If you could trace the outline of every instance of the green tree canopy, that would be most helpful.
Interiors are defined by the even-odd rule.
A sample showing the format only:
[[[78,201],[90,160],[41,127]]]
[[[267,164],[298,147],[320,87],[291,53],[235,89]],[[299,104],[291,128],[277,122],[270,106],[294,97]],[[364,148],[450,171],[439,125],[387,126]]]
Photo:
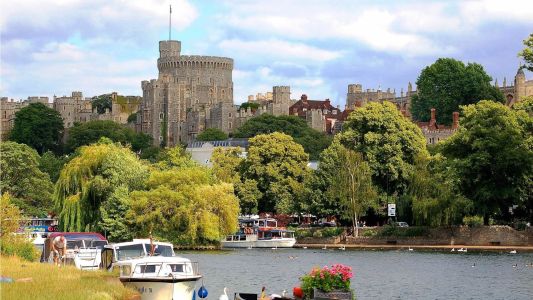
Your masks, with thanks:
[[[419,128],[400,113],[392,103],[369,103],[364,107],[351,113],[344,125],[339,137],[341,144],[347,148],[361,153],[372,170],[374,183],[380,190],[388,195],[399,194],[404,192],[412,172],[415,159],[418,155],[428,156],[425,140]]]
[[[519,54],[519,56],[523,58],[526,63],[524,67],[530,71],[533,71],[533,33],[531,34],[530,34],[528,38],[523,41],[525,47]]]
[[[3,193],[7,192],[13,197],[12,202],[20,208],[26,216],[38,216],[42,217],[46,216],[48,212],[52,211],[53,204],[52,200],[53,186],[47,173],[42,172],[39,168],[40,157],[35,150],[24,144],[20,144],[13,142],[2,142],[0,145],[0,189]]]
[[[152,172],[147,182],[148,190],[142,191],[135,191],[131,193],[131,208],[128,213],[128,218],[133,220],[135,231],[140,235],[146,236],[151,232],[158,237],[162,237],[181,244],[217,243],[221,237],[234,232],[237,228],[239,208],[238,201],[234,195],[232,184],[218,183],[209,171],[202,167],[195,167],[173,168],[166,170]]]
[[[257,110],[259,107],[260,106],[259,103],[249,102],[245,102],[241,104],[239,109],[245,109]]]
[[[411,110],[412,115],[415,120],[426,121],[430,120],[430,109],[435,107],[437,120],[442,123],[449,124],[452,122],[452,113],[459,110],[459,105],[466,105],[476,103],[483,99],[487,99],[503,103],[504,99],[503,95],[498,88],[494,87],[491,83],[492,78],[488,75],[480,64],[474,63],[469,63],[465,66],[463,62],[450,58],[440,58],[433,64],[423,69],[417,81],[417,94],[412,97]]]
[[[286,213],[291,212],[294,206],[295,198],[299,196],[303,191],[303,181],[308,172],[307,167],[308,156],[301,145],[297,144],[291,137],[285,134],[276,132],[277,133],[259,135],[249,140],[248,156],[242,164],[241,175],[242,181],[253,180],[257,183],[257,188],[260,193],[261,197],[258,201],[258,209],[262,212],[269,212]]]
[[[249,138],[261,134],[267,134],[275,132],[281,132],[291,136],[294,140],[296,142],[304,147],[304,149],[309,155],[311,159],[318,159],[320,152],[327,148],[332,139],[325,134],[317,131],[309,127],[306,122],[302,118],[295,116],[275,116],[268,114],[263,114],[247,121],[234,132],[234,137],[241,138]]]
[[[113,121],[103,120],[94,120],[81,124],[77,124],[69,130],[68,138],[66,143],[66,147],[69,152],[73,152],[77,148],[84,145],[88,145],[97,142],[102,137],[106,137],[115,142],[119,142],[124,145],[131,144],[132,150],[137,151],[148,148],[152,145],[152,137],[143,133],[137,133],[133,130]]]
[[[207,128],[196,137],[197,141],[213,141],[226,140],[228,139],[228,135],[224,132],[221,130],[217,128]]]
[[[137,119],[137,112],[135,112],[133,113],[128,116],[127,123],[135,123]]]
[[[93,98],[92,102],[91,102],[93,111],[95,108],[98,114],[104,114],[106,111],[106,109],[110,111],[112,110],[112,98],[111,94],[105,94]]]
[[[10,140],[20,143],[26,144],[37,150],[41,154],[49,150],[59,153],[62,147],[61,140],[64,127],[63,122],[59,113],[53,109],[48,107],[42,103],[32,103],[18,111],[15,115],[15,119],[13,128],[10,133]]]
[[[54,198],[56,210],[59,214],[60,227],[66,231],[96,230],[102,226],[101,206],[111,199],[121,199],[119,194],[112,197],[119,187],[123,187],[130,191],[143,188],[144,180],[148,174],[148,169],[129,149],[113,143],[108,139],[103,138],[99,143],[79,148],[78,155],[65,165],[55,186]],[[114,215],[114,219],[123,219],[124,215]],[[125,210],[120,212],[125,214]]]
[[[445,159],[439,154],[432,157],[418,156],[415,162],[415,170],[412,174],[409,183],[407,193],[403,196],[412,205],[413,217],[415,223],[419,225],[433,226],[456,225],[461,224],[463,217],[471,211],[473,202],[461,195],[457,189],[459,178],[448,166]]]
[[[533,174],[533,139],[530,131],[526,130],[524,124],[520,120],[528,117],[524,111],[514,111],[504,105],[490,101],[481,101],[477,104],[462,107],[462,116],[460,129],[442,144],[442,152],[450,161],[460,180],[459,184],[462,194],[474,201],[474,211],[478,214],[484,216],[484,220],[487,225],[490,216],[501,216],[507,214],[509,206],[522,204],[524,193],[530,193],[531,181]]]

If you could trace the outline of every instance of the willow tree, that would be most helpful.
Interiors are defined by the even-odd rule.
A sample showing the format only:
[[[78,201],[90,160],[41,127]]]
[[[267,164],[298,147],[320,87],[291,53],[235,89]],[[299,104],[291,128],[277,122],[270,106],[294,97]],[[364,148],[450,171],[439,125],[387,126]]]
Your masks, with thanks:
[[[147,175],[147,167],[141,163],[130,149],[112,143],[107,139],[102,139],[99,143],[79,148],[79,154],[64,167],[56,184],[54,195],[55,209],[59,213],[60,227],[66,231],[73,231],[94,230],[102,220],[100,209],[101,205],[109,199],[119,187],[124,187],[129,191],[141,188]]]
[[[238,201],[233,192],[233,186],[228,183],[219,183],[206,168],[196,166],[157,171],[152,172],[147,182],[147,191],[135,191],[130,194],[131,200],[131,208],[128,213],[128,218],[134,222],[134,231],[140,235],[148,235],[151,231],[156,237],[169,240],[181,244],[201,244],[218,242],[220,238],[235,231],[237,227],[239,208]]]

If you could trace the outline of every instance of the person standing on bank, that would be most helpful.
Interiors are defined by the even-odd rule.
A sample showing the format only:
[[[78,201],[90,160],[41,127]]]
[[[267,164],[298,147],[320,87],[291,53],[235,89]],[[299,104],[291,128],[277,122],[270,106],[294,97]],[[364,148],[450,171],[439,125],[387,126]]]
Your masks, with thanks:
[[[51,249],[53,253],[54,264],[58,266],[60,266],[60,262],[64,257],[66,252],[67,242],[66,238],[64,236],[60,235],[61,236],[56,236],[52,241],[51,245]]]

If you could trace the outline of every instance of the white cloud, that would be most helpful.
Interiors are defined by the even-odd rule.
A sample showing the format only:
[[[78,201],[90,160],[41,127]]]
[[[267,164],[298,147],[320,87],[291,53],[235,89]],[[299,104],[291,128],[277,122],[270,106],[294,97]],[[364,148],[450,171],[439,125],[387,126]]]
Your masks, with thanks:
[[[304,60],[318,62],[326,61],[338,58],[342,56],[342,52],[326,50],[311,46],[301,43],[297,43],[274,39],[266,40],[257,40],[245,41],[237,39],[222,40],[218,45],[221,49],[227,52],[240,57],[248,57],[252,59],[263,58],[294,61]]]

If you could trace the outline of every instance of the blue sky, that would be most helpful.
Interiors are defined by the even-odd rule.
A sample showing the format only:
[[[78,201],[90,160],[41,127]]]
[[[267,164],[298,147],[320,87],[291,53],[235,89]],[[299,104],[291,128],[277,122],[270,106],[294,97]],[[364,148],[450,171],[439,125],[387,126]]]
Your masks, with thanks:
[[[440,57],[451,57],[465,61],[481,63],[490,75],[502,82],[504,76],[511,82],[519,64],[517,53],[523,46],[521,41],[533,32],[533,1],[491,0],[467,1],[341,1],[289,0],[251,1],[123,0],[119,1],[109,0],[22,0],[10,3],[2,1],[0,12],[1,52],[1,71],[0,95],[18,99],[39,95],[45,96],[66,95],[75,90],[81,90],[87,96],[116,91],[122,94],[141,95],[140,81],[157,77],[158,40],[168,38],[168,4],[173,6],[172,38],[182,41],[182,54],[227,56],[236,60],[233,74],[235,103],[245,101],[247,95],[270,91],[274,85],[290,85],[293,99],[305,93],[312,99],[329,99],[344,107],[348,83],[362,83],[364,88],[395,88],[398,94],[410,81],[414,83],[422,69]]]

